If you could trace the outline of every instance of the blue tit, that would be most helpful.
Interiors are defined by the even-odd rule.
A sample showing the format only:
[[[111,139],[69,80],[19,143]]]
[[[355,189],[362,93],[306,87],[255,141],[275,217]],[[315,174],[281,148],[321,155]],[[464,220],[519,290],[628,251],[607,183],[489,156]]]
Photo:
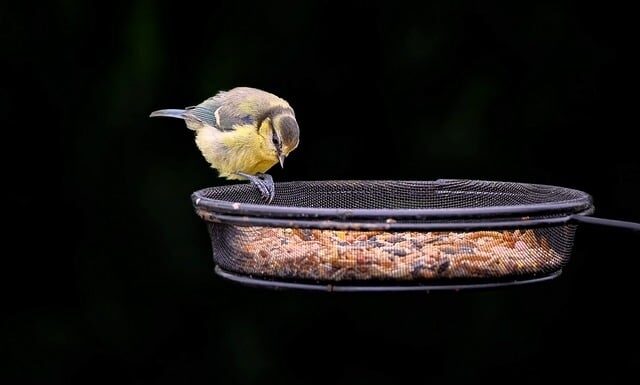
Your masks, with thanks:
[[[170,117],[184,120],[187,127],[195,132],[195,142],[202,155],[211,166],[218,171],[220,177],[228,179],[247,179],[257,187],[266,201],[270,203],[274,197],[275,189],[272,177],[264,173],[279,162],[283,168],[285,159],[299,145],[299,128],[294,111],[287,101],[273,94],[258,89],[246,87],[238,87],[227,91],[223,91],[197,105],[181,109],[165,109],[152,112],[151,117]]]

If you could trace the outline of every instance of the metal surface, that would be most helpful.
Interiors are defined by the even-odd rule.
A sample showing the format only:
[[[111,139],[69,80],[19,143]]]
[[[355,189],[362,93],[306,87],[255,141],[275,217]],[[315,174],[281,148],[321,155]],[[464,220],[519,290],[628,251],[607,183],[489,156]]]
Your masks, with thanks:
[[[570,217],[570,221],[574,222],[587,224],[592,225],[611,227],[628,230],[636,231],[640,231],[640,223],[633,222],[609,219],[578,215],[573,215]]]
[[[195,211],[208,225],[216,273],[226,279],[256,287],[325,291],[419,291],[476,289],[528,284],[556,278],[569,260],[578,223],[640,230],[640,224],[592,217],[594,210],[592,197],[585,192],[562,187],[525,183],[440,179],[432,181],[310,181],[275,183],[276,195],[271,204],[265,204],[257,190],[249,184],[235,184],[198,190],[191,197]],[[482,236],[494,236],[495,243],[488,238],[479,243],[468,241]],[[420,237],[429,239],[428,245],[418,246],[414,241]],[[442,243],[431,243],[435,239],[443,239]]]
[[[577,221],[576,216],[590,214],[592,209],[578,214],[555,217],[508,219],[488,219],[482,220],[478,219],[453,221],[426,221],[422,222],[414,221],[410,222],[384,221],[361,222],[353,220],[348,222],[324,219],[324,220],[268,218],[232,215],[206,212],[199,210],[196,212],[204,219],[208,221],[241,226],[292,227],[315,229],[325,229],[365,231],[379,230],[390,231],[405,231],[410,230],[433,231],[445,231],[454,230],[459,231],[482,230],[495,230],[519,228],[535,228],[562,225]]]
[[[502,182],[455,180],[442,179],[433,181],[313,181],[276,183],[277,196],[271,205],[262,204],[251,185],[239,184],[199,190],[192,194],[193,205],[207,212],[257,218],[262,217],[273,219],[330,219],[334,221],[353,221],[359,219],[378,220],[392,218],[396,220],[452,220],[521,217],[573,214],[589,211],[593,206],[591,196],[581,191],[548,185]],[[398,200],[404,196],[410,196],[414,192],[423,195],[418,204],[396,202],[396,207],[384,209],[385,201]],[[366,204],[350,204],[349,197],[357,194],[366,196],[358,198]],[[471,207],[456,207],[455,201],[468,203],[473,202]],[[296,202],[298,193],[307,201]],[[332,207],[338,203],[344,207]]]
[[[504,287],[539,283],[555,279],[562,274],[562,270],[538,277],[529,279],[487,283],[451,284],[440,283],[437,285],[424,284],[420,285],[400,285],[396,283],[390,283],[387,285],[366,285],[332,284],[334,283],[322,284],[305,283],[271,280],[251,277],[226,271],[216,265],[214,270],[216,274],[223,278],[237,283],[246,286],[276,290],[295,290],[310,291],[333,292],[410,292],[451,291],[471,290],[500,288]]]

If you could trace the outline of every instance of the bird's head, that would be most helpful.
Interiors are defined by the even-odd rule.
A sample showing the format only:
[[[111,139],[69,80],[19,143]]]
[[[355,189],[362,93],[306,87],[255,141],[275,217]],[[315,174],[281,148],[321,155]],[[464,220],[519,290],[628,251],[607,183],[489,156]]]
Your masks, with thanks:
[[[266,130],[265,140],[267,141],[267,145],[283,167],[285,158],[299,145],[299,126],[294,116],[289,113],[275,113],[267,118],[265,123],[267,123],[269,128]]]

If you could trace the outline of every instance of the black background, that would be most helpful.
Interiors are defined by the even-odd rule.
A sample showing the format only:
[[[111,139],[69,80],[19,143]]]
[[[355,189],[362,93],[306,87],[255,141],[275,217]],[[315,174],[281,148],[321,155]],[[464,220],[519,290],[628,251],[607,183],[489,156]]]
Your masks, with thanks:
[[[3,143],[7,236],[18,248],[6,250],[5,306],[2,371],[16,382],[143,384],[151,383],[306,384],[479,383],[537,383],[555,378],[609,384],[636,375],[639,365],[637,299],[638,235],[626,231],[580,226],[573,258],[562,276],[553,282],[511,289],[453,293],[349,295],[261,291],[240,287],[215,277],[207,230],[190,205],[191,191],[223,183],[198,153],[191,134],[180,121],[147,118],[152,109],[191,106],[220,90],[242,85],[263,88],[286,98],[295,108],[301,128],[301,145],[288,159],[285,170],[272,169],[275,180],[468,178],[553,184],[584,190],[594,196],[598,216],[640,221],[640,165],[637,142],[637,64],[629,60],[637,46],[631,8],[605,3],[590,6],[582,2],[530,3],[459,2],[300,2],[296,4],[240,2],[177,3],[142,1],[97,5],[72,0],[40,5],[3,4],[0,15],[7,79],[2,93]]]

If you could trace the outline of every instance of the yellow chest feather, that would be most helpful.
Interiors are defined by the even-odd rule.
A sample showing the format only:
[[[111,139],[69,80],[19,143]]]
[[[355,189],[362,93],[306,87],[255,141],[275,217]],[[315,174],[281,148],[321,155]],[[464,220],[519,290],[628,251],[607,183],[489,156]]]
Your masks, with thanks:
[[[264,173],[277,163],[278,159],[275,153],[266,147],[264,139],[252,125],[238,126],[234,131],[222,132],[209,126],[196,131],[196,144],[205,158],[210,164],[212,168],[217,169],[221,177],[229,179],[243,179],[233,174],[239,172],[250,174]]]

